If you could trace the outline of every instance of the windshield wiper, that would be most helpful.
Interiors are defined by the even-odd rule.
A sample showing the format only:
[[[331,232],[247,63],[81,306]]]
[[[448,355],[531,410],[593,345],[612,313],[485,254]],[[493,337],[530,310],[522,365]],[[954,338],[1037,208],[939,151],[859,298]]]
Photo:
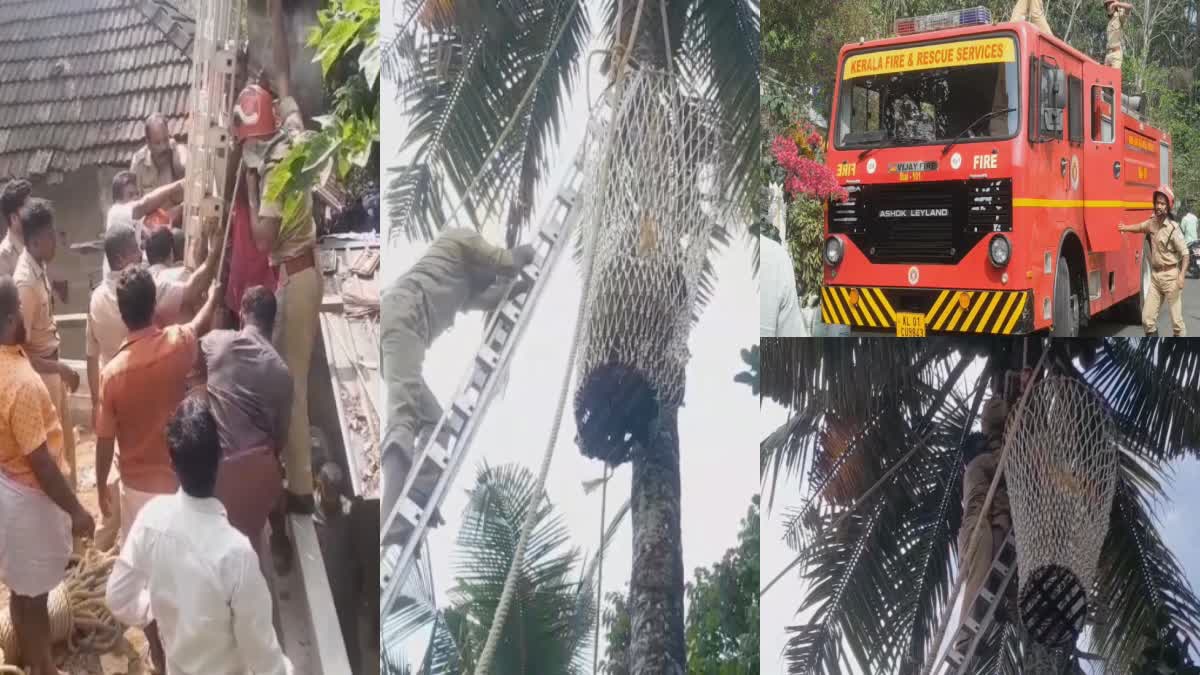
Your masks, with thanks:
[[[952,140],[943,147],[941,154],[944,157],[953,145],[954,145],[981,122],[998,115],[1005,114],[1015,111],[1016,107],[1003,110],[992,111],[981,116],[966,127]]]

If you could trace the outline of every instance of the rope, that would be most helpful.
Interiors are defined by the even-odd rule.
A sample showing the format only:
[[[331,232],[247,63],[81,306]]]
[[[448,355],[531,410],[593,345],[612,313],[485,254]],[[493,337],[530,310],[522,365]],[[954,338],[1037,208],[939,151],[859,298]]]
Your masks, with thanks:
[[[953,591],[943,610],[939,625],[937,636],[930,646],[930,651],[922,670],[922,675],[930,675],[935,667],[937,657],[949,623],[949,618],[968,575],[960,569]],[[996,470],[980,513],[988,514],[999,483],[1004,474],[1011,436],[1007,433]],[[960,568],[963,561],[972,559],[981,537],[983,523],[989,519],[980,517],[973,528],[966,553],[960,560]],[[1020,415],[1023,411],[1028,396],[1032,387],[1027,387],[1022,393],[1016,409],[1011,414]],[[1032,380],[1036,378],[1043,365],[1050,350],[1045,349],[1034,368]],[[970,608],[964,608],[965,613]]]
[[[581,298],[572,329],[571,345],[546,449],[534,491],[534,496],[522,527],[512,562],[478,663],[474,671],[475,675],[488,675],[505,619],[508,614],[515,590],[518,569],[522,566],[526,547],[536,514],[536,506],[541,500],[568,396],[575,363],[581,342],[580,328],[587,313],[586,289],[591,285],[595,263],[595,253],[600,228],[593,223],[587,248],[587,262],[583,283],[584,294]],[[598,189],[601,194],[606,187],[606,174],[601,171]],[[605,137],[610,142],[611,137]]]
[[[522,525],[517,545],[505,582],[500,600],[494,614],[488,636],[474,671],[475,675],[488,675],[497,648],[501,632],[513,599],[519,569],[522,565],[528,541],[537,513],[537,506],[544,494],[544,489],[570,388],[574,366],[580,343],[580,329],[586,312],[587,302],[581,299],[572,331],[571,346],[547,445],[530,505]],[[594,256],[589,255],[583,288],[588,288],[592,276]],[[591,239],[593,251],[599,228],[593,226]]]
[[[65,579],[50,592],[48,600],[51,641],[56,644],[65,642],[70,653],[84,649],[95,652],[107,652],[116,644],[125,629],[112,615],[105,602],[106,584],[116,557],[115,553],[89,548],[80,556],[73,556],[73,566]],[[6,614],[0,618],[0,662],[20,660],[20,651],[10,617]],[[21,670],[6,670],[0,665],[0,675],[8,675],[11,671],[21,675]]]
[[[609,467],[607,462],[604,466],[602,489],[602,499],[600,521],[600,542],[598,554],[599,561],[597,587],[596,596],[597,594],[595,631],[593,655],[593,675],[598,672],[599,626],[600,628],[599,612],[602,605],[603,579],[603,560],[605,548],[605,538],[607,526],[606,517],[607,486],[610,475]]]

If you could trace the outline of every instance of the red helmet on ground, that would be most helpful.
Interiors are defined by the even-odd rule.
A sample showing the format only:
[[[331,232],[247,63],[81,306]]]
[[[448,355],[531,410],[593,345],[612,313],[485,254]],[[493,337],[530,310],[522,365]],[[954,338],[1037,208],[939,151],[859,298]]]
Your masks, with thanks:
[[[238,96],[234,111],[234,126],[235,136],[240,140],[270,136],[274,134],[277,128],[273,103],[273,98],[269,91],[256,84],[250,84],[245,87]]]
[[[1169,186],[1161,185],[1154,191],[1153,195],[1162,194],[1167,199],[1169,212],[1174,212],[1175,197],[1173,192]]]

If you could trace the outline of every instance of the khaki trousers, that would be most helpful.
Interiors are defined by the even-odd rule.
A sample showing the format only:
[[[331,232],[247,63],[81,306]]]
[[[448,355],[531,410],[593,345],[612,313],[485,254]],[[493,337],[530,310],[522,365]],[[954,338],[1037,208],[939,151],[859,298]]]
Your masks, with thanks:
[[[1121,7],[1113,11],[1109,18],[1106,29],[1107,37],[1107,47],[1104,65],[1121,69],[1123,61],[1123,51],[1122,42],[1124,17],[1126,10]]]
[[[383,292],[381,299],[381,362],[387,394],[387,416],[381,460],[382,470],[382,519],[386,521],[413,467],[418,451],[418,437],[441,419],[442,410],[435,396],[421,375],[427,345],[425,337],[428,333],[423,310],[424,298],[420,290],[401,279]],[[414,481],[413,497],[424,507],[440,476],[440,471],[431,465],[425,464]]]
[[[1022,21],[1027,21],[1031,23],[1041,31],[1049,35],[1054,35],[1046,19],[1042,0],[1017,0],[1010,19],[1011,22]]]
[[[1144,303],[1142,317],[1144,329],[1147,335],[1157,334],[1158,317],[1162,303],[1165,301],[1169,309],[1174,335],[1178,337],[1186,336],[1186,325],[1183,318],[1182,303],[1182,295],[1178,285],[1180,277],[1180,272],[1176,267],[1165,270],[1152,272],[1149,291]]]
[[[69,467],[69,474],[67,478],[73,492],[77,489],[77,472],[75,442],[73,425],[70,418],[69,393],[60,375],[41,373],[41,377],[46,386],[59,417],[63,433],[63,453]]]
[[[273,340],[275,346],[288,368],[293,380],[293,400],[288,424],[286,445],[282,454],[284,462],[288,493],[298,496],[308,496],[313,494],[313,472],[311,464],[311,435],[309,422],[307,390],[310,367],[318,326],[318,316],[322,295],[322,280],[316,268],[308,268],[291,277],[281,266],[279,286],[276,292],[277,310]]]

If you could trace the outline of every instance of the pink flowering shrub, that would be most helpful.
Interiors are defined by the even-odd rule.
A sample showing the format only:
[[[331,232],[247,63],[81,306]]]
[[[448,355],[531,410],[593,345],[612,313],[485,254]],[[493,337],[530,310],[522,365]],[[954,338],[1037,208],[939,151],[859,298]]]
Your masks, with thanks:
[[[786,173],[783,184],[784,189],[791,197],[802,195],[821,200],[828,198],[839,201],[847,197],[847,191],[839,185],[833,172],[823,164],[816,160],[819,155],[821,139],[818,133],[814,132],[799,137],[803,143],[797,143],[796,137],[777,136],[772,143],[772,154],[779,165]]]

